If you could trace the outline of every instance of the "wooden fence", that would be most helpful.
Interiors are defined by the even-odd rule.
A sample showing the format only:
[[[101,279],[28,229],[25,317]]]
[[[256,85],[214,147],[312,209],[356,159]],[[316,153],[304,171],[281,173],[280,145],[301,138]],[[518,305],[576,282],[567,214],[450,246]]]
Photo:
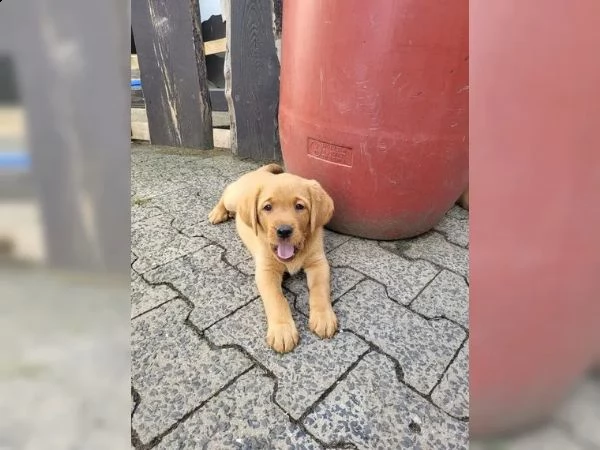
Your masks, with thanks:
[[[202,150],[215,147],[212,117],[212,111],[228,112],[230,120],[230,146],[233,153],[241,157],[261,161],[281,159],[277,120],[279,97],[279,61],[275,44],[274,17],[275,6],[272,0],[222,0],[223,14],[226,24],[226,38],[204,42],[198,0],[132,0],[132,27],[140,72],[151,144],[195,148]],[[208,88],[205,56],[225,50],[225,89]]]

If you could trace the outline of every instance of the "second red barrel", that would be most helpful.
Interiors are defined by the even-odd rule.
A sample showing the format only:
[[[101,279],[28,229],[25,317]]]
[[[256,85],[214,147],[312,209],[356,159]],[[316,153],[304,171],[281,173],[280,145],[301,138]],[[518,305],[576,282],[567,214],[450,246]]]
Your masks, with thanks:
[[[283,4],[281,91],[279,116],[282,150],[287,171],[319,180],[335,201],[336,212],[328,227],[347,234],[376,239],[395,239],[415,236],[431,229],[463,192],[468,182],[468,1],[358,0],[286,0]]]

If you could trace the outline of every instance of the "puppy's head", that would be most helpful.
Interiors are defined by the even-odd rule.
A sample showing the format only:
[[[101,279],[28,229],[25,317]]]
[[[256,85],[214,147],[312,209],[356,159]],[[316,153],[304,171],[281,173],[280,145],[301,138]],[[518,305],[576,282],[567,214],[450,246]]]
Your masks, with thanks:
[[[334,210],[333,201],[317,181],[304,179],[290,174],[282,174],[268,177],[252,191],[247,193],[238,205],[237,213],[244,222],[253,229],[256,234],[267,243],[276,257],[283,262],[290,262],[303,249],[307,241],[317,229],[324,226],[332,217]]]

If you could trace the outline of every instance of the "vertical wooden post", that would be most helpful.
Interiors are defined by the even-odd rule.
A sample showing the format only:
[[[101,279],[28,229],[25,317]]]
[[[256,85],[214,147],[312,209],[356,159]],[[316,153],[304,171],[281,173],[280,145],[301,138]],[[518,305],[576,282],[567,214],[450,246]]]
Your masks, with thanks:
[[[132,0],[132,25],[140,69],[142,84],[146,105],[151,143],[161,145],[209,149],[213,148],[213,136],[210,98],[207,82],[199,5],[198,0]]]
[[[259,161],[274,160],[281,160],[281,153],[278,128],[279,74],[280,67],[275,44],[273,24],[273,0],[222,0],[222,7],[226,22],[228,47],[225,64],[226,94],[231,120],[231,145],[234,154]]]
[[[130,161],[129,118],[130,93],[128,79],[128,52],[126,43],[129,19],[126,8],[117,7],[117,1],[97,2],[82,2],[78,0],[64,0],[50,3],[42,0],[27,2],[4,2],[0,7],[0,30],[10,32],[10,38],[0,39],[0,52],[6,51],[13,59],[17,68],[19,88],[26,114],[28,148],[32,161],[32,174],[42,212],[48,260],[51,267],[74,270],[105,271],[123,274],[129,273],[130,257],[130,188],[129,165]],[[83,17],[95,20],[75,20]]]

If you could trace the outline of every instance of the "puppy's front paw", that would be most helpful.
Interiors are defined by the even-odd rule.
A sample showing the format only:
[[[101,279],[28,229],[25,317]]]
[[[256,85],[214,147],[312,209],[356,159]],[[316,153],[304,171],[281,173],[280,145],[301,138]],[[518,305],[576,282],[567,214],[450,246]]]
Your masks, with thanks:
[[[287,353],[295,348],[299,341],[299,336],[294,322],[293,321],[289,323],[282,323],[270,325],[268,328],[266,340],[269,346],[279,353]]]
[[[208,218],[211,224],[216,224],[227,221],[229,217],[229,213],[225,207],[219,202],[213,209],[209,214]]]
[[[337,318],[332,308],[330,307],[321,311],[310,311],[309,322],[309,328],[321,338],[331,338],[335,333],[338,327]]]

